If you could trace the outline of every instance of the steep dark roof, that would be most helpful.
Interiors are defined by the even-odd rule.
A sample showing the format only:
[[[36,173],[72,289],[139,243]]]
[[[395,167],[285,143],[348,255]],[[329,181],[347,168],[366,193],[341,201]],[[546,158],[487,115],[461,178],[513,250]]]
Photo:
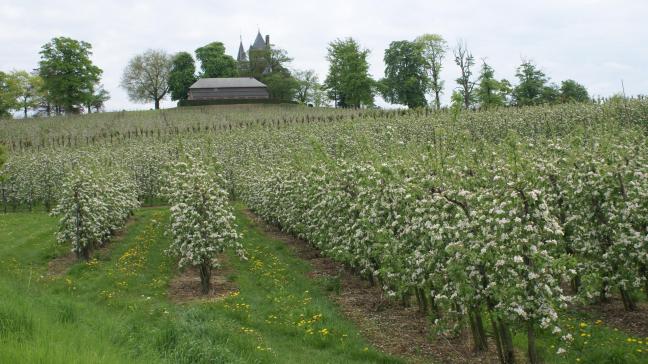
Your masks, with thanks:
[[[237,88],[241,87],[258,88],[266,88],[266,85],[253,78],[247,77],[241,77],[239,78],[204,78],[200,79],[193,84],[189,89],[210,88]]]
[[[239,47],[237,59],[239,61],[246,61],[247,59],[247,57],[243,47],[242,41],[241,40]]]
[[[266,46],[265,42],[260,32],[261,31],[259,31],[253,44],[251,47],[251,49],[264,49]]]

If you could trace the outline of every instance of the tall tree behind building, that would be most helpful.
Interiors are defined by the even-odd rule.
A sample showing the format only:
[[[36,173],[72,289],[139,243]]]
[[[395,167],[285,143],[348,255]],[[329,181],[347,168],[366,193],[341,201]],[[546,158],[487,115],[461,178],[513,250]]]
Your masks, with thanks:
[[[201,78],[208,78],[233,77],[238,76],[238,66],[236,60],[227,54],[223,43],[219,42],[213,42],[197,49],[196,48],[195,54],[201,65]]]
[[[196,72],[194,59],[188,52],[179,52],[173,57],[169,79],[169,86],[172,100],[187,100],[189,88],[196,80],[195,72]]]
[[[271,98],[284,101],[293,101],[296,97],[300,85],[298,80],[294,77],[288,67],[289,63],[293,60],[288,55],[287,51],[271,44],[267,44],[263,47],[250,49],[247,63],[244,68],[246,73],[241,76],[252,77],[266,84]]]

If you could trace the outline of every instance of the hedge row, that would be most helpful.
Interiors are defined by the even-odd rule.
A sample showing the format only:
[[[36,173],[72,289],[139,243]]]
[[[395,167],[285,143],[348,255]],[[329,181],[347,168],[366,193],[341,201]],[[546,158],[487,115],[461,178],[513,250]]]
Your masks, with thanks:
[[[288,101],[277,99],[217,99],[213,100],[180,100],[177,107],[192,106],[222,105],[247,104],[299,104],[294,101]]]

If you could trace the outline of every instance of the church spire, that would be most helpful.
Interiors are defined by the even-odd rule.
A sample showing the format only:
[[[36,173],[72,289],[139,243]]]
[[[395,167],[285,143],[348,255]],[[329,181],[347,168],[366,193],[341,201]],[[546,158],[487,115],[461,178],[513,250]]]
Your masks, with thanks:
[[[247,61],[247,57],[242,43],[242,36],[240,36],[240,43],[238,52],[237,61],[241,62],[243,61]]]
[[[266,43],[265,42],[262,35],[261,34],[259,29],[255,40],[252,46],[251,45],[251,49],[263,49],[266,47]]]

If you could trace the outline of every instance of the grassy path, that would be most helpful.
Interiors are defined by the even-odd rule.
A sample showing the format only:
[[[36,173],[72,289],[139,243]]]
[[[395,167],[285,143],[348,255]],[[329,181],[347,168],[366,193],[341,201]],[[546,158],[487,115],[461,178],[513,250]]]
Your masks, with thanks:
[[[237,206],[237,217],[248,253],[246,262],[230,255],[224,279],[235,289],[220,300],[198,300],[176,305],[168,298],[169,284],[178,273],[172,260],[163,253],[169,242],[164,233],[168,221],[168,211],[165,207],[144,208],[137,211],[126,232],[88,262],[75,262],[60,274],[48,274],[48,264],[53,258],[67,255],[67,248],[55,244],[56,219],[43,213],[16,213],[0,215],[0,363],[382,363],[398,363],[403,361],[379,353],[361,337],[357,328],[341,315],[321,282],[308,278],[309,263],[297,257],[288,245],[256,224]],[[559,343],[549,337],[541,336],[539,345],[547,354],[546,361],[559,363],[648,363],[648,338],[633,336],[608,327],[597,318],[574,313],[564,318],[564,327],[575,339],[566,356],[551,355]],[[524,337],[516,336],[516,345],[522,351],[525,345]]]
[[[163,253],[169,239],[163,233],[169,215],[165,208],[138,209],[126,233],[88,262],[76,262],[62,275],[48,275],[48,262],[54,257],[67,254],[66,247],[57,247],[54,241],[56,219],[41,213],[21,213],[1,215],[0,223],[0,362],[47,363],[147,363],[159,362],[180,363],[384,363],[401,362],[375,351],[361,337],[356,329],[341,316],[317,284],[307,278],[308,265],[292,255],[282,242],[268,238],[238,208],[237,216],[249,259],[242,262],[233,256],[229,258],[230,272],[227,278],[239,289],[220,300],[173,304],[168,297],[168,284],[176,273],[174,262]]]

